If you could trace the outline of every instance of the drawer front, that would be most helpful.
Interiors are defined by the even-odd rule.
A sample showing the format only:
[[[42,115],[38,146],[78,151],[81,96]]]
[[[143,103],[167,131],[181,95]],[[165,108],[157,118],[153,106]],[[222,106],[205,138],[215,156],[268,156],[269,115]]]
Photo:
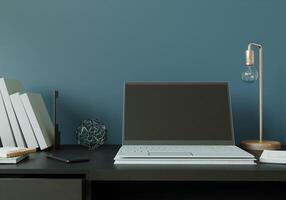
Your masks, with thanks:
[[[83,187],[82,183],[82,179],[23,179],[16,179],[0,179],[0,199],[3,200],[82,200],[83,193],[82,188]]]

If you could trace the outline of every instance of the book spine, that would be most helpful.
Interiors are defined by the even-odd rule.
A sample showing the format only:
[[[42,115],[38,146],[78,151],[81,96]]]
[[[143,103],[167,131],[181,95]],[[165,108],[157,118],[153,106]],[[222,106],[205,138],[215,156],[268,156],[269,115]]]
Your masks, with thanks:
[[[12,130],[10,125],[9,120],[4,103],[4,102],[1,91],[0,92],[0,137],[2,144],[3,147],[8,146],[15,147],[16,145],[13,135]]]
[[[21,100],[20,95],[19,93],[14,93],[16,94],[10,95],[10,96],[13,107],[17,118],[21,129],[26,143],[28,147],[33,148],[38,148],[39,146],[35,136],[29,120],[24,107]]]
[[[32,127],[37,140],[40,148],[42,150],[47,148],[51,146],[51,145],[50,141],[46,139],[44,134],[41,128],[35,112],[32,106],[32,104],[27,93],[23,93],[25,94],[21,94],[20,97],[24,106],[25,109],[30,122],[31,122]]]
[[[26,147],[26,145],[21,131],[17,120],[14,112],[10,98],[10,94],[21,91],[21,85],[19,81],[14,80],[4,79],[2,77],[1,82],[1,90],[4,102],[5,107],[8,115],[9,120],[16,143],[17,146],[20,147]]]

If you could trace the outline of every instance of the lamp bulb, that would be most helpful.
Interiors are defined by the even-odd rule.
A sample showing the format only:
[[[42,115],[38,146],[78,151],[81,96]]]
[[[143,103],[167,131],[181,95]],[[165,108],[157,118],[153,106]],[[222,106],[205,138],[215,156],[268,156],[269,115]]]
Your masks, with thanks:
[[[251,83],[255,82],[258,78],[258,72],[256,68],[252,66],[247,66],[243,71],[241,74],[241,77],[242,81],[243,81],[247,83]]]

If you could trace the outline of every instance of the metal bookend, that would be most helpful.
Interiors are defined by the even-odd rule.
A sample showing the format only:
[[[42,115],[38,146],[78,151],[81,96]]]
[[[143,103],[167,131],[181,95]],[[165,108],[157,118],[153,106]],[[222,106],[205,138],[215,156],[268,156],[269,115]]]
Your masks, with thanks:
[[[57,101],[59,97],[59,93],[56,89],[54,92],[53,101],[54,123],[54,147],[53,145],[54,150],[56,150],[60,148],[60,135],[59,126],[57,122],[57,110],[58,104],[57,106]]]

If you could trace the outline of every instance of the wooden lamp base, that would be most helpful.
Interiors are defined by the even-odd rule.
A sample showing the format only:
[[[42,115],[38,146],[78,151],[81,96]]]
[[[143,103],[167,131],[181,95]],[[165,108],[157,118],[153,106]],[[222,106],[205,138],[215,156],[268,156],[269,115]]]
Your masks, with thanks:
[[[281,143],[277,141],[263,140],[262,141],[258,140],[245,140],[241,142],[240,147],[247,150],[276,150],[281,148]]]

